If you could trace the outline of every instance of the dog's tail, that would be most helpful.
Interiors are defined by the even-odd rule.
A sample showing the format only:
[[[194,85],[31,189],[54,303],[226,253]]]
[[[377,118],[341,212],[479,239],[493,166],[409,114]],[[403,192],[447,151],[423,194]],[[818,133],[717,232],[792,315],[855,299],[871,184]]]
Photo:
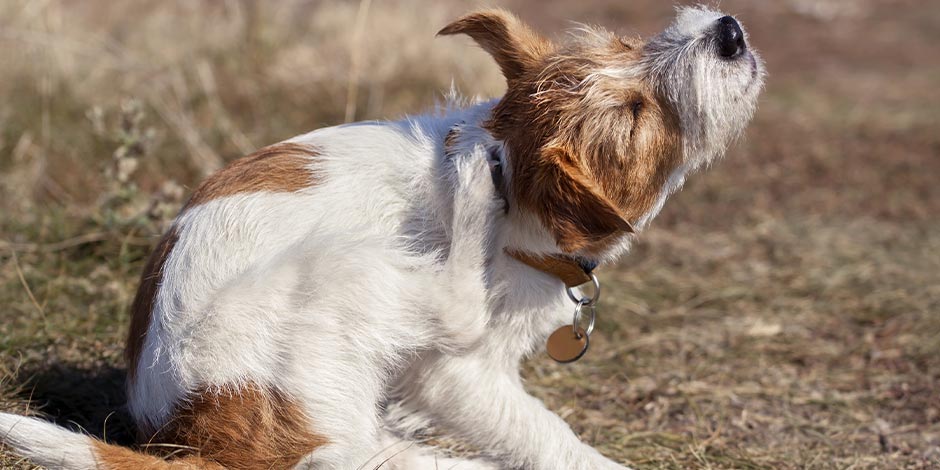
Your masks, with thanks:
[[[39,419],[4,413],[0,413],[0,444],[4,445],[16,454],[27,458],[34,463],[50,469],[73,470],[166,470],[204,469],[221,470],[222,466],[194,457],[189,457],[167,461],[156,456],[134,451],[128,448],[112,445],[83,434],[77,433]]]

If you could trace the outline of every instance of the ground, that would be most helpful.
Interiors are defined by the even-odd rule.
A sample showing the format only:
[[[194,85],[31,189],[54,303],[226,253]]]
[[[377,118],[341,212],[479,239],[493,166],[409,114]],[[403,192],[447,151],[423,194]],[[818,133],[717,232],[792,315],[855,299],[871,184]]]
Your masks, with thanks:
[[[527,386],[603,453],[642,469],[805,469],[940,468],[940,167],[940,64],[934,47],[940,39],[940,8],[928,1],[883,0],[725,0],[720,7],[739,16],[766,59],[770,75],[755,121],[724,161],[691,180],[620,264],[599,271],[605,290],[591,352],[575,365],[558,365],[540,356],[526,363]],[[434,30],[468,6],[462,3],[290,1],[273,4],[242,2],[29,2],[18,0],[0,5],[0,354],[0,411],[35,412],[118,442],[126,442],[130,429],[123,411],[121,346],[128,321],[127,308],[145,257],[167,219],[204,173],[261,145],[346,119],[391,118],[430,107],[452,83],[467,94],[498,95],[502,85],[495,66],[466,40],[433,37]],[[542,30],[559,34],[574,21],[603,24],[626,35],[651,34],[665,26],[673,12],[670,3],[651,0],[579,2],[512,0],[505,4]],[[0,454],[2,468],[33,468],[11,455]]]

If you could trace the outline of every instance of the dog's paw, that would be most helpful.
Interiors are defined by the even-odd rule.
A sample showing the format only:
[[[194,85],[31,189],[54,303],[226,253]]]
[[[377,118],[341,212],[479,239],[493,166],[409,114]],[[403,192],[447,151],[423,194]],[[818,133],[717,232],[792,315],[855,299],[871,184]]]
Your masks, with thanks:
[[[494,183],[493,171],[494,165],[489,159],[488,152],[478,148],[478,150],[462,155],[455,156],[453,161],[456,180],[455,184],[454,205],[456,219],[486,217],[500,213],[504,210],[504,202]]]

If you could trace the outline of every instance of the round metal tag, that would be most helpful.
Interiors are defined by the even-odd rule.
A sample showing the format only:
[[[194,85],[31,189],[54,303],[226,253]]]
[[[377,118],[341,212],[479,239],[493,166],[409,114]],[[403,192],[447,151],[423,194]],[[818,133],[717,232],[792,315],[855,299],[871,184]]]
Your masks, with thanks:
[[[588,349],[589,345],[589,338],[584,329],[578,326],[578,333],[576,336],[572,324],[561,327],[551,334],[547,341],[546,348],[548,355],[554,360],[560,363],[570,363],[576,361],[582,357]]]

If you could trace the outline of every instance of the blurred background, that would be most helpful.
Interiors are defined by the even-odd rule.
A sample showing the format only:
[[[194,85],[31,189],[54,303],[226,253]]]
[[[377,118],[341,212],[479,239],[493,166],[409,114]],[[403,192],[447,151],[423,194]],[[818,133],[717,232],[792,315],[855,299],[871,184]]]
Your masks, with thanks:
[[[940,465],[940,74],[940,3],[908,0],[724,0],[719,7],[741,19],[767,63],[770,76],[754,122],[726,158],[708,172],[694,176],[618,266],[604,267],[605,296],[591,353],[577,365],[561,366],[539,356],[526,364],[527,386],[603,453],[643,469],[936,468]],[[121,443],[130,436],[123,405],[121,350],[128,320],[127,310],[147,251],[190,191],[206,174],[253,149],[320,127],[361,119],[390,119],[431,109],[452,84],[466,96],[499,96],[504,86],[495,64],[466,38],[434,38],[437,29],[478,4],[472,2],[400,0],[169,1],[7,0],[0,3],[0,410],[37,413]],[[665,28],[675,5],[657,0],[511,1],[497,2],[555,38],[578,22],[601,24],[623,35],[651,35]],[[2,468],[33,468],[14,457],[0,453]],[[440,443],[464,451],[459,442]]]

